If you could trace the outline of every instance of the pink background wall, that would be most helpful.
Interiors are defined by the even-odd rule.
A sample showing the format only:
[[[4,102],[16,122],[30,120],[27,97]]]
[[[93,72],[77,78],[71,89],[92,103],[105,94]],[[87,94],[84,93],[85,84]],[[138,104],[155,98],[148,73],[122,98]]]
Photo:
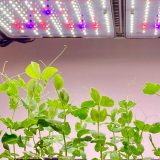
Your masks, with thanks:
[[[64,55],[55,63],[64,77],[65,81],[65,85],[71,96],[71,101],[75,104],[79,105],[81,101],[85,100],[89,98],[89,91],[91,87],[95,87],[99,89],[101,93],[110,96],[117,101],[127,97],[137,102],[137,106],[134,111],[135,113],[135,117],[144,120],[145,118],[147,122],[155,122],[160,120],[160,98],[158,97],[142,95],[142,89],[146,81],[150,81],[160,83],[160,56],[159,52],[160,46],[159,40],[117,40],[95,39],[39,39],[32,43],[21,45],[23,44],[14,43],[6,48],[0,48],[0,67],[1,69],[5,60],[9,61],[7,65],[6,70],[9,75],[14,75],[23,72],[25,67],[31,60],[34,61],[42,60],[46,63],[49,63],[62,49],[64,44],[68,44],[68,48]],[[0,114],[4,116],[10,116],[11,114],[8,108],[7,98],[2,94],[0,96]],[[146,149],[145,155],[150,156],[152,155],[151,151],[152,149],[147,139],[147,134],[144,142]],[[22,108],[17,113],[15,119],[21,119],[26,115]],[[89,160],[95,155],[94,151],[92,149],[88,149]],[[159,142],[155,136],[156,143],[160,145],[160,138]],[[2,150],[2,146],[0,146],[0,150]],[[0,129],[4,127],[1,125]],[[105,128],[103,128],[104,132]]]

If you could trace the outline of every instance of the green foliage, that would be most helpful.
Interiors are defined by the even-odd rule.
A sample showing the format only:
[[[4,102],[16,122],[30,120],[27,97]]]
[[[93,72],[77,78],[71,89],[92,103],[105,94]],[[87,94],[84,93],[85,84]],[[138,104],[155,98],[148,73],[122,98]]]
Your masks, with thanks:
[[[101,100],[100,105],[106,107],[113,107],[114,105],[114,101],[110,98],[106,96],[102,96]]]
[[[143,90],[144,94],[152,95],[157,94],[160,90],[160,84],[148,83],[147,82]]]
[[[40,159],[44,157],[50,158],[57,157],[61,159],[71,160],[77,157],[84,159],[88,159],[86,153],[86,146],[93,142],[95,151],[99,153],[99,158],[94,158],[94,160],[100,159],[101,160],[105,160],[109,155],[111,160],[131,159],[135,160],[143,157],[144,150],[143,141],[143,133],[145,132],[151,134],[149,138],[153,148],[154,155],[160,158],[160,148],[155,145],[151,135],[160,133],[160,123],[147,124],[141,120],[134,119],[133,110],[136,104],[136,103],[130,100],[129,101],[125,100],[119,101],[119,107],[111,109],[115,104],[113,99],[107,96],[101,95],[97,89],[91,87],[90,94],[91,99],[83,101],[80,106],[76,106],[70,103],[70,95],[64,87],[64,82],[63,78],[55,67],[47,66],[42,69],[39,64],[35,62],[31,62],[25,69],[25,74],[28,76],[27,81],[20,76],[10,78],[4,73],[4,80],[0,85],[0,92],[4,92],[8,96],[9,106],[12,111],[13,115],[9,118],[0,117],[0,122],[7,127],[4,132],[0,130],[1,140],[1,145],[4,149],[4,152],[0,154],[0,159],[7,159],[11,160],[20,158],[23,159]],[[159,95],[160,85],[152,83],[147,83],[144,88],[143,92],[146,94],[154,94]],[[22,107],[26,110],[27,116],[25,119],[18,121],[15,120],[14,116],[20,107]],[[50,83],[56,89],[52,93],[54,98],[47,93],[46,88]],[[75,123],[76,136],[69,138],[70,134],[74,131],[70,124],[74,123],[74,118],[76,118]],[[16,152],[18,147],[23,149],[23,155],[20,157]],[[57,144],[62,146],[58,152],[54,150],[54,145]],[[26,146],[32,142],[34,146],[30,152]],[[97,129],[94,130],[89,129],[91,124]],[[101,128],[103,125],[107,130],[102,132]]]
[[[93,101],[97,104],[99,104],[100,100],[100,95],[98,91],[96,89],[92,88],[91,87],[90,95]]]
[[[2,140],[1,140],[3,144],[16,144],[18,139],[17,135],[13,134],[10,134],[10,135],[6,133],[5,133],[2,138]]]
[[[99,120],[99,112],[95,109],[94,108],[92,109],[90,115],[91,113],[91,119],[96,122],[100,121]]]
[[[95,107],[97,105],[93,102],[95,101],[90,100],[89,101],[85,101],[81,104],[81,108],[85,108],[89,109]]]
[[[46,67],[43,71],[41,76],[42,78],[42,80],[47,81],[56,73],[59,71],[55,68],[53,67]]]
[[[149,130],[150,133],[155,133],[153,134],[157,133],[160,133],[160,123],[155,123],[153,124],[152,124]]]
[[[41,78],[41,72],[39,64],[35,62],[31,62],[31,64],[29,64],[25,70],[25,72],[28,76],[32,78],[39,79]]]
[[[110,153],[110,159],[113,160],[120,160],[121,158],[120,159],[120,154],[116,151],[114,151]]]
[[[58,90],[62,89],[64,84],[62,76],[60,74],[56,74],[54,77],[54,85],[56,89],[57,90]]]
[[[77,108],[72,111],[72,115],[74,115],[74,116],[79,118],[81,120],[85,120],[88,116],[88,109],[86,108]]]
[[[100,122],[104,122],[107,116],[107,110],[105,108],[103,109],[99,112],[99,120]]]

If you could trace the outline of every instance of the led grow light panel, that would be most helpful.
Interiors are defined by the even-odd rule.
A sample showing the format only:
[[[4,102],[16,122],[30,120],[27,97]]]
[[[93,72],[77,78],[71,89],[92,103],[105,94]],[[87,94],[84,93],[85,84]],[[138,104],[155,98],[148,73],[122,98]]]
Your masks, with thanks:
[[[110,0],[0,0],[0,30],[10,37],[16,38],[31,37],[29,38],[44,37],[106,37],[110,38],[114,37],[114,33],[111,7]]]
[[[160,37],[160,0],[126,0],[126,36],[129,38],[156,38]]]

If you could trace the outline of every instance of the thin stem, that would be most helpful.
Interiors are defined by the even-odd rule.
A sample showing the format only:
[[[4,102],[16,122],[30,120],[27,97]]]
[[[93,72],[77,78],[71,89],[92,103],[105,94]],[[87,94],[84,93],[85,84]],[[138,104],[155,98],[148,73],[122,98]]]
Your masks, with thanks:
[[[98,117],[97,127],[98,137],[100,134],[100,122]],[[100,159],[103,160],[102,148],[102,144],[101,146],[100,155]],[[100,113],[100,105],[98,105],[98,113]]]
[[[40,130],[38,128],[38,130],[39,136],[40,142],[42,138]],[[42,152],[40,152],[40,158],[42,156]]]
[[[154,149],[157,150],[157,149],[153,141],[151,134],[149,135],[149,139]]]
[[[97,128],[98,136],[100,133],[100,123],[99,118],[98,116]],[[98,113],[100,113],[100,106],[98,104]]]
[[[67,146],[65,134],[63,134],[64,145],[65,149],[65,154],[66,158],[68,154],[67,152],[69,152],[67,150]],[[64,115],[65,113],[64,120],[64,124],[66,121],[66,111],[64,106]]]
[[[51,66],[59,57],[63,55],[63,54],[67,48],[67,45],[64,45],[64,47],[62,51],[61,51],[59,55],[58,53],[58,56],[54,58],[48,66]]]
[[[15,148],[15,144],[13,144],[13,149],[14,155],[14,159],[16,159],[16,153]],[[14,119],[15,111],[14,109],[12,116],[12,121]],[[13,134],[11,127],[10,129],[10,133]]]
[[[40,129],[39,131],[38,129],[39,135],[40,141],[42,137],[41,134]]]
[[[141,156],[142,160],[144,159],[143,154],[141,154]]]
[[[13,149],[14,155],[14,159],[16,159],[16,153],[15,148],[15,144],[13,144]],[[10,130],[11,135],[13,133],[11,127]]]
[[[6,65],[8,62],[9,61],[5,61],[3,65],[2,72],[3,74],[5,71]]]
[[[63,138],[65,151],[65,155],[67,158],[68,153],[67,148],[66,137],[64,133],[63,134]],[[64,119],[64,124],[66,121],[66,112],[64,104],[62,103],[63,108],[64,112],[64,116],[65,114]],[[60,97],[58,91],[56,89],[56,92],[58,96],[59,99]]]
[[[34,145],[35,147],[36,144],[35,139],[33,135],[33,139],[32,137]]]
[[[65,156],[67,157],[68,156],[67,149],[66,139],[65,134],[63,134],[63,138],[65,150]]]

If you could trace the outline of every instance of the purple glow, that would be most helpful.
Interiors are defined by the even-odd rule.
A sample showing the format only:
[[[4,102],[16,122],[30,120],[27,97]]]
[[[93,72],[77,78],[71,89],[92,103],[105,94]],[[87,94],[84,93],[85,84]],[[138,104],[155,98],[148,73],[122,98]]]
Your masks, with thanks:
[[[155,24],[155,28],[158,29],[160,29],[160,23],[156,23],[158,24]]]
[[[45,9],[44,11],[43,9],[43,13],[48,16],[49,15],[53,14],[51,13],[53,12],[49,9]]]
[[[27,29],[31,29],[35,28],[35,24],[33,23],[29,23],[25,24],[25,26]]]
[[[83,29],[82,30],[87,28],[87,25],[82,23],[77,25],[79,29]]]

